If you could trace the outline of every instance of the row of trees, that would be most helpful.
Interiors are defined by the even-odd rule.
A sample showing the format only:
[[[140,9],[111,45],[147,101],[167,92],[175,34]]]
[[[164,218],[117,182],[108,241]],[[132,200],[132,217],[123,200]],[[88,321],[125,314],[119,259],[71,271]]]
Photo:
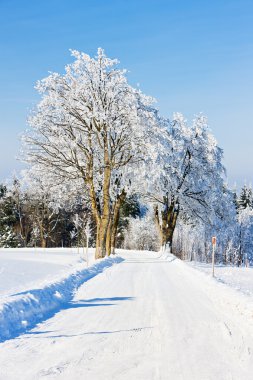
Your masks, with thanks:
[[[145,95],[138,89],[133,88],[127,81],[126,71],[118,68],[118,61],[107,58],[102,49],[98,49],[97,57],[93,58],[83,53],[72,51],[74,62],[66,67],[63,75],[55,73],[38,82],[36,87],[41,95],[41,100],[29,119],[30,128],[23,136],[24,144],[23,157],[30,167],[24,175],[24,192],[47,203],[47,207],[41,206],[46,217],[46,227],[37,220],[41,245],[47,245],[42,236],[50,236],[64,218],[69,223],[73,223],[73,215],[79,215],[81,207],[92,224],[95,232],[96,259],[114,252],[122,222],[121,213],[127,201],[136,197],[144,204],[152,209],[153,217],[148,217],[140,222],[147,225],[151,220],[155,220],[161,246],[173,247],[173,239],[177,225],[181,224],[196,227],[202,226],[211,233],[218,230],[227,231],[236,218],[233,193],[226,187],[224,180],[225,170],[222,164],[222,152],[209,129],[206,118],[202,115],[197,116],[190,125],[181,114],[175,114],[171,120],[162,117],[154,106],[154,99]],[[128,234],[134,230],[130,223]]]
[[[86,245],[87,227],[89,231],[90,245],[95,246],[96,238],[96,227],[93,221],[91,210],[86,206],[84,201],[79,197],[74,200],[69,197],[65,206],[55,208],[55,201],[51,196],[49,191],[45,192],[41,185],[36,188],[34,183],[32,187],[26,188],[16,178],[10,186],[0,185],[0,247],[57,247],[61,246],[68,247],[74,247]],[[216,254],[216,260],[225,264],[231,264],[242,265],[253,264],[253,203],[252,190],[250,186],[244,186],[238,196],[234,192],[234,201],[235,219],[225,228],[212,228],[200,219],[193,224],[182,215],[178,217],[173,240],[173,252],[182,259],[210,262],[211,258],[211,235],[216,234],[218,238],[218,244]],[[117,247],[122,248],[144,250],[159,250],[161,243],[159,232],[155,223],[155,216],[152,207],[146,208],[140,204],[139,197],[135,196],[125,200],[120,210],[117,240]]]
[[[225,228],[220,228],[212,229],[206,224],[200,223],[196,226],[192,227],[181,222],[178,223],[174,238],[174,250],[178,256],[183,259],[210,262],[212,253],[211,240],[212,235],[216,235],[218,243],[216,249],[216,261],[225,264],[246,265],[244,266],[253,265],[253,242],[252,238],[253,234],[253,210],[252,205],[240,205],[246,187],[244,187],[235,205],[236,214],[232,222]],[[251,192],[251,188],[247,190]]]
[[[10,248],[19,247],[74,247],[86,245],[87,229],[89,237],[89,244],[95,247],[95,237],[96,227],[92,217],[91,210],[85,199],[78,196],[74,193],[68,192],[68,198],[63,197],[56,199],[54,191],[50,193],[50,189],[44,187],[42,183],[38,181],[31,183],[27,187],[27,179],[25,176],[22,181],[15,179],[8,185],[0,185],[0,247]],[[139,217],[144,213],[136,197],[126,199],[120,211],[118,241],[119,246],[123,244],[124,235],[128,225],[130,217],[135,218]]]
[[[199,219],[192,223],[179,215],[175,229],[172,248],[174,253],[182,259],[209,262],[212,260],[212,247],[211,242],[213,234],[217,236],[218,243],[216,249],[216,262],[225,264],[244,265],[253,265],[253,200],[251,187],[245,185],[241,190],[238,195],[234,192],[233,194],[234,200],[230,215],[230,219],[226,220],[226,226],[222,220],[214,226]],[[126,236],[125,243],[125,248],[150,249],[155,250],[159,245],[159,239],[154,228],[153,218],[151,213],[147,213],[145,218],[134,220],[131,218]]]

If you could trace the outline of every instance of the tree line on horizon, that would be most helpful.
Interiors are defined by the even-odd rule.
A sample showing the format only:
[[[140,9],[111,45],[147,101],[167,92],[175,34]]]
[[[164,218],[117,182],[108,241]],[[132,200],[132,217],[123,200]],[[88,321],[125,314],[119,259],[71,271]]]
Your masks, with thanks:
[[[76,203],[69,208],[55,209],[51,203],[51,196],[41,192],[32,192],[28,188],[24,191],[19,180],[15,179],[8,185],[0,184],[0,248],[37,247],[47,248],[60,247],[79,247],[86,246],[87,241],[86,230],[88,223],[90,229],[89,246],[95,247],[96,226],[92,220],[92,214],[90,209],[78,199]],[[238,195],[234,192],[234,207],[236,211],[236,223],[228,229],[219,233],[216,261],[225,264],[234,264],[239,265],[246,264],[253,265],[253,245],[252,241],[253,227],[253,194],[251,186],[244,185]],[[155,216],[152,208],[145,208],[136,195],[125,201],[120,210],[119,228],[116,247],[141,250],[159,250],[161,243],[158,231],[155,224]],[[173,251],[175,255],[182,259],[192,260],[196,259],[205,262],[211,262],[211,235],[204,224],[198,226],[192,225],[180,219],[176,226],[173,243]],[[223,247],[222,241],[226,243]]]

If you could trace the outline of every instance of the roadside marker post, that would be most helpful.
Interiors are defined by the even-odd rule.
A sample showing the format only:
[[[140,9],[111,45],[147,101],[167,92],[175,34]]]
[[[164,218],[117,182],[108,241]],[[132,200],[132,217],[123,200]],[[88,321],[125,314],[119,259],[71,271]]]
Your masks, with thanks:
[[[214,277],[214,269],[215,253],[216,243],[217,241],[216,236],[213,236],[212,239],[212,277]]]

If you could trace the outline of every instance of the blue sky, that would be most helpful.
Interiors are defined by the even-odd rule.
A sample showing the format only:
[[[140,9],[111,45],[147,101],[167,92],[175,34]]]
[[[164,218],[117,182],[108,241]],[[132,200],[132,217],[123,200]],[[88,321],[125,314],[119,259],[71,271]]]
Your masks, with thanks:
[[[19,135],[25,130],[27,115],[39,99],[33,86],[37,80],[46,76],[49,71],[63,72],[64,66],[72,60],[69,54],[70,48],[84,51],[94,56],[98,47],[104,47],[108,56],[119,58],[122,66],[129,70],[129,80],[133,85],[140,84],[140,88],[157,99],[157,105],[163,115],[170,116],[176,111],[184,113],[189,120],[198,112],[204,112],[208,117],[210,126],[224,152],[229,182],[232,186],[235,181],[240,185],[253,180],[253,94],[253,0],[127,0],[45,0],[41,1],[21,0],[0,0],[0,180],[10,177],[14,170],[20,170],[20,164],[15,160],[20,148]]]

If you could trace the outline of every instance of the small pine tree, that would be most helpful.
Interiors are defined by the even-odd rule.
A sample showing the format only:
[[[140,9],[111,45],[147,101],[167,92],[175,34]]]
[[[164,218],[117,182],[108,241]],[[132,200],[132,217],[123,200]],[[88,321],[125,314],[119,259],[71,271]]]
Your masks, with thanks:
[[[252,188],[245,185],[244,185],[239,196],[238,202],[239,208],[240,209],[245,209],[248,207],[251,209],[253,209],[253,195]]]
[[[8,190],[5,185],[0,185],[0,247],[17,247],[19,244],[18,238],[14,232],[13,227],[17,219],[16,217],[14,203],[12,198],[8,192]]]
[[[20,246],[18,238],[15,234],[10,226],[6,225],[4,225],[0,232],[0,247],[5,248],[15,248]]]

